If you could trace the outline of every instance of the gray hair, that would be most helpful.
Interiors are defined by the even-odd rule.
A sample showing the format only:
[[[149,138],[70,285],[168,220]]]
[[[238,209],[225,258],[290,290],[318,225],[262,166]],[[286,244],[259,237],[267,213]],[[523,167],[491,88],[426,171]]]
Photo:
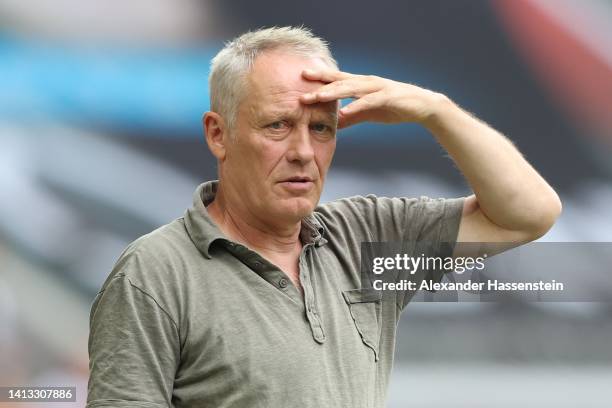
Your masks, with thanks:
[[[331,67],[338,69],[337,63],[333,58],[327,42],[313,34],[309,29],[302,27],[288,27],[263,28],[243,34],[230,42],[212,59],[209,79],[210,101],[210,109],[224,117],[229,129],[233,127],[236,117],[238,107],[244,95],[246,85],[246,78],[250,71],[256,58],[263,52],[280,49],[296,55],[311,57],[319,57]]]

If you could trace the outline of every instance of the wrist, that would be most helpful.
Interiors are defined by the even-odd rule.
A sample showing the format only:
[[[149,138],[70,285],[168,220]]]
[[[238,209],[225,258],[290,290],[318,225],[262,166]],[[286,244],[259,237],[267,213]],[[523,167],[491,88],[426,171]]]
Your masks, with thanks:
[[[441,93],[433,92],[429,95],[429,101],[428,103],[429,107],[428,113],[422,121],[421,124],[428,129],[432,130],[440,126],[445,116],[452,111],[455,106],[453,102],[445,95]]]

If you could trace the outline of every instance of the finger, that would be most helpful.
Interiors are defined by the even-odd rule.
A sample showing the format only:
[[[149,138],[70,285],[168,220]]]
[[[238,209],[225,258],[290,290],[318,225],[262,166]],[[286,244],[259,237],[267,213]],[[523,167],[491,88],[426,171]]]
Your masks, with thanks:
[[[380,86],[373,82],[355,78],[345,80],[337,81],[325,85],[313,92],[303,94],[301,97],[302,102],[308,104],[325,102],[348,98],[360,98],[366,95],[379,90]]]
[[[354,125],[360,123],[367,121],[367,114],[363,111],[352,115],[345,115],[340,113],[338,117],[338,124],[337,126],[338,130],[346,128]]]
[[[338,123],[338,128],[345,128],[361,122],[368,121],[368,111],[376,107],[376,98],[370,94],[360,99],[358,99],[341,108],[339,112]]]
[[[328,83],[349,78],[354,75],[348,73],[337,70],[331,69],[306,69],[302,71],[303,77],[309,80],[325,82]]]

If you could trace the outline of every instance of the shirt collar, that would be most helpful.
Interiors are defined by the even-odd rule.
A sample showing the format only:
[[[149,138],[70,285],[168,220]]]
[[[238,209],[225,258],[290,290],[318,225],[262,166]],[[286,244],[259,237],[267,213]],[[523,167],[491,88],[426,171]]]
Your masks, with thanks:
[[[196,189],[193,195],[193,206],[186,211],[184,218],[187,231],[191,239],[199,250],[203,253],[205,257],[211,259],[210,247],[212,243],[218,240],[222,240],[230,242],[229,238],[224,235],[209,215],[206,206],[212,202],[216,194],[219,183],[218,179],[200,184]],[[307,244],[311,243],[318,247],[328,242],[324,237],[325,229],[322,223],[316,218],[313,213],[302,219],[302,227],[300,233],[300,237],[303,243]]]

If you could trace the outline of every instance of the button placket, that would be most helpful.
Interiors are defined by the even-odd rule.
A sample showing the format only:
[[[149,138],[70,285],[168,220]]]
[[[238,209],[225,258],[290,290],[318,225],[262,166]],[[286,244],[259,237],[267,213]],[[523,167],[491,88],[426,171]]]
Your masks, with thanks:
[[[306,310],[306,314],[313,334],[313,338],[318,342],[322,344],[325,340],[325,334],[318,314],[316,310],[312,285],[309,277],[307,273],[307,268],[304,256],[311,244],[307,244],[300,255],[299,261],[300,269],[300,273],[302,278],[304,291],[304,299]]]

